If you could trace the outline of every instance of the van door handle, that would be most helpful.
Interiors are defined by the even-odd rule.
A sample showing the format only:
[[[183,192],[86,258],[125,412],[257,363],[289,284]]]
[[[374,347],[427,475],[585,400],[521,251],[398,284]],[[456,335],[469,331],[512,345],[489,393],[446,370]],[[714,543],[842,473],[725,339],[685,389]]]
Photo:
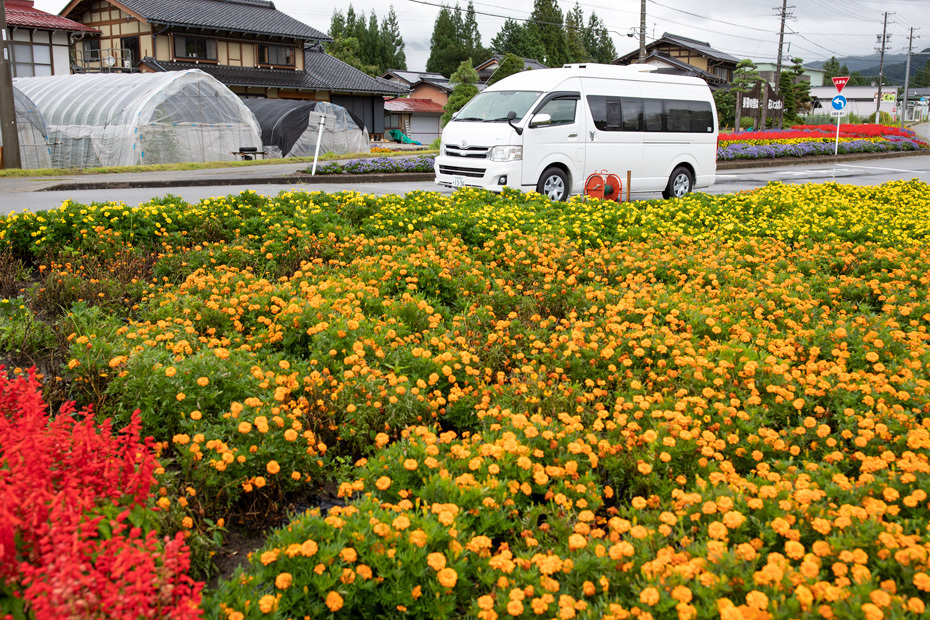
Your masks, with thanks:
[[[573,132],[568,135],[569,138],[573,138],[578,136],[577,132]]]
[[[594,141],[595,139],[595,132],[591,131],[589,133],[589,137],[591,141]]]

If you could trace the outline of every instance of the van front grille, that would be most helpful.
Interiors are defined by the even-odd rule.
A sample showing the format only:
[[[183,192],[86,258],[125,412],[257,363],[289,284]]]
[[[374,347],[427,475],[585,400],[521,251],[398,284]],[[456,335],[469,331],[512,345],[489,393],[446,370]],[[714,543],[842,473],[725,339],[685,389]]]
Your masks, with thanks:
[[[481,146],[473,146],[463,147],[459,145],[451,144],[444,145],[446,156],[476,159],[486,159],[490,148]]]
[[[439,170],[440,174],[469,177],[474,178],[480,178],[484,176],[486,170],[482,169],[467,168],[458,166],[440,165]]]

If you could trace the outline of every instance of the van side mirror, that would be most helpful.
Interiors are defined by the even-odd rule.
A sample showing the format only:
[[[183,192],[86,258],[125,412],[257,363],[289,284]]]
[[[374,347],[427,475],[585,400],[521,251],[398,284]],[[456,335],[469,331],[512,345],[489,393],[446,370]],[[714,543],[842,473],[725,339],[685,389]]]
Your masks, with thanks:
[[[529,126],[531,128],[551,124],[551,115],[547,113],[539,113],[533,117]]]
[[[517,115],[515,111],[512,110],[508,112],[506,119],[508,123],[514,130],[518,135],[522,135],[523,131],[521,127],[516,126],[513,122]]]

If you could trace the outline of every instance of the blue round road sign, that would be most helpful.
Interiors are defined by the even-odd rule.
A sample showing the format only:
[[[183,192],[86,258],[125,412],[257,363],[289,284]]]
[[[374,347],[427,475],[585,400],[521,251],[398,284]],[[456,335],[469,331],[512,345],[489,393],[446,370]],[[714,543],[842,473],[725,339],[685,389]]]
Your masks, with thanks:
[[[847,98],[839,94],[832,99],[832,107],[836,110],[842,110],[846,107],[847,103]]]

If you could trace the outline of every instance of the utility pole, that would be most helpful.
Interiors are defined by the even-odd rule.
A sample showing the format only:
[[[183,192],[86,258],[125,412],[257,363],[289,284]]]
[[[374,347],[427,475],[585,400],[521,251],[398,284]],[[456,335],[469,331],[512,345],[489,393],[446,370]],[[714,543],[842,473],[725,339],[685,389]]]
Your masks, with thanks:
[[[884,16],[880,47],[877,51],[880,51],[880,62],[877,97],[875,117],[875,124],[879,124],[880,114],[880,108],[882,101],[882,93],[883,71],[884,57],[887,45],[887,41],[889,37],[887,33],[888,12],[884,12]]]
[[[644,64],[646,57],[646,0],[641,0],[640,33],[639,31],[640,37],[639,62]]]
[[[782,64],[784,37],[786,21],[787,18],[792,17],[788,13],[788,8],[795,8],[794,6],[788,7],[787,4],[787,0],[783,0],[782,6],[780,10],[776,8],[776,11],[780,12],[781,21],[778,48],[774,92],[779,95],[780,87],[780,81],[782,69]]]
[[[911,27],[910,30],[908,51],[906,63],[905,79],[904,88],[902,109],[900,119],[900,128],[904,128],[906,112],[907,112],[907,101],[909,82],[909,78],[911,58],[914,34],[914,27]]]
[[[21,168],[21,161],[15,111],[15,106],[12,79],[12,71],[9,39],[6,21],[4,0],[0,0],[0,134],[3,144],[3,160],[6,168]]]

